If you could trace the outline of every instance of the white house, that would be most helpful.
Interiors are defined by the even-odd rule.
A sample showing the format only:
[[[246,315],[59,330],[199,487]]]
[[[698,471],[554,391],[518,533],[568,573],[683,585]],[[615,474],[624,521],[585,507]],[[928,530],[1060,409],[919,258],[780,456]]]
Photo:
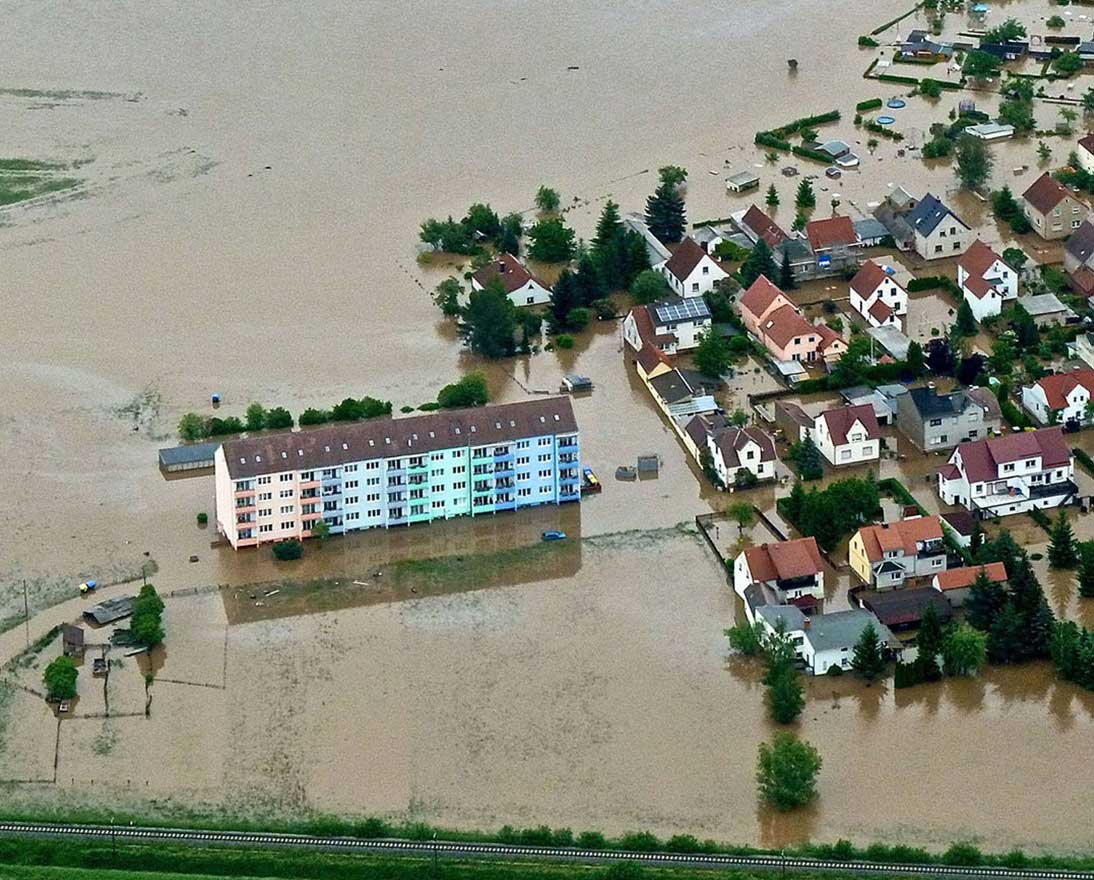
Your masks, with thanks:
[[[970,511],[988,517],[1023,513],[1035,508],[1053,508],[1068,502],[1078,491],[1074,478],[1074,462],[1060,427],[1043,429],[963,443],[954,450],[948,463],[938,471],[938,492],[944,503],[963,506]]]
[[[707,435],[707,446],[711,454],[715,470],[727,488],[736,484],[738,470],[743,468],[749,471],[760,481],[774,479],[777,457],[773,439],[758,427],[727,427]]]
[[[728,273],[693,239],[689,237],[684,239],[670,258],[654,267],[663,274],[672,291],[682,297],[699,297],[713,290],[716,283],[728,277]]]
[[[859,312],[871,327],[891,326],[899,330],[903,329],[900,316],[907,314],[908,292],[893,278],[893,272],[868,259],[861,267],[850,283],[850,303],[852,308]]]
[[[962,256],[957,266],[957,282],[975,318],[979,321],[987,317],[1000,314],[1004,303],[1018,297],[1018,272],[1011,267],[989,246],[977,239]]]
[[[768,634],[781,630],[793,644],[796,658],[808,674],[817,675],[827,674],[830,668],[851,669],[855,646],[868,626],[873,626],[885,652],[899,650],[897,641],[890,630],[870,611],[859,609],[807,616],[793,605],[769,605],[756,608],[755,616]]]
[[[526,306],[543,304],[549,301],[551,293],[550,289],[536,278],[513,255],[501,253],[473,274],[471,280],[472,290],[483,290],[496,278],[500,279],[504,289],[515,306]]]
[[[843,406],[823,412],[815,418],[813,435],[817,446],[828,462],[834,465],[850,465],[879,460],[881,433],[873,407],[868,404],[849,406]]]
[[[913,248],[925,260],[941,259],[960,255],[969,245],[972,233],[971,227],[958,217],[940,200],[929,192],[906,216],[905,221],[913,233]]]
[[[673,299],[647,305],[639,305],[632,309],[624,320],[623,329],[624,340],[638,352],[645,345],[653,345],[665,354],[674,354],[691,350],[698,346],[700,335],[710,331],[713,318],[703,297]]]
[[[762,605],[792,603],[801,607],[811,607],[824,598],[824,563],[814,537],[757,545],[746,548],[734,561],[734,590],[745,602],[746,613],[750,622],[755,622],[754,611]]]
[[[1076,152],[1082,169],[1089,173],[1094,173],[1094,135],[1088,134],[1078,140]]]
[[[1022,388],[1022,404],[1041,425],[1064,423],[1072,420],[1088,425],[1092,420],[1088,414],[1087,408],[1094,393],[1094,369],[1081,369],[1066,373],[1049,375],[1041,378],[1031,385]]]

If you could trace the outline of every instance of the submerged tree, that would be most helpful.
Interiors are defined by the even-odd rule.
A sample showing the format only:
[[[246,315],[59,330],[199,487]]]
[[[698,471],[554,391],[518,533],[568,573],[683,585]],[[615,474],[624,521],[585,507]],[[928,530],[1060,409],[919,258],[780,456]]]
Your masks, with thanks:
[[[822,760],[815,747],[786,731],[777,732],[771,744],[761,743],[759,748],[757,778],[760,796],[778,809],[784,811],[803,806],[816,796],[816,778],[822,766]]]

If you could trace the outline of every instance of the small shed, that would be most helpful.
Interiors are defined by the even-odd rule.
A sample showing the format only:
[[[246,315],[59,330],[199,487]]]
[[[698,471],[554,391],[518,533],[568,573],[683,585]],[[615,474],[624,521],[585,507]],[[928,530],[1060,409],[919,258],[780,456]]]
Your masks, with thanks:
[[[214,467],[214,455],[220,445],[219,441],[159,449],[159,466],[164,472],[173,473]]]
[[[106,600],[84,611],[84,618],[90,622],[99,625],[109,624],[129,616],[133,613],[133,605],[136,597],[119,596]]]
[[[946,623],[953,617],[952,607],[942,593],[930,587],[918,588],[905,588],[880,592],[876,590],[862,590],[856,594],[856,599],[861,607],[874,613],[881,622],[891,630],[895,631],[918,627],[922,618],[928,607],[934,606],[940,622]]]
[[[1015,132],[1014,126],[1008,124],[986,123],[970,126],[964,128],[964,133],[981,140],[988,141],[992,141],[1006,139],[1013,137]]]
[[[759,176],[752,172],[748,171],[741,171],[726,178],[726,183],[727,189],[735,193],[740,193],[758,187],[760,182]]]
[[[659,473],[660,460],[658,455],[640,455],[637,459],[637,467],[639,474],[655,475]]]
[[[62,629],[62,650],[64,656],[72,658],[78,658],[83,656],[85,646],[84,631],[81,627],[70,624],[65,624]]]

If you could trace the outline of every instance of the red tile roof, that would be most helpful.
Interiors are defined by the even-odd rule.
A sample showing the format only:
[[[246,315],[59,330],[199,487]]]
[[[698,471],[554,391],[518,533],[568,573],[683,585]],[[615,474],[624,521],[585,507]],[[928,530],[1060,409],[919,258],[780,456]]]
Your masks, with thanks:
[[[762,239],[772,248],[787,240],[789,236],[767,215],[753,204],[745,213],[741,222],[758,237]]]
[[[880,435],[880,430],[873,407],[867,403],[862,405],[844,406],[826,411],[819,416],[825,421],[834,445],[839,446],[847,443],[847,433],[857,420],[867,432],[867,439],[877,439]]]
[[[1094,270],[1086,266],[1081,266],[1069,275],[1070,285],[1073,290],[1080,295],[1086,297],[1090,297],[1094,292]]]
[[[942,539],[941,523],[938,516],[929,516],[910,519],[897,522],[871,525],[861,528],[858,533],[862,538],[867,557],[872,562],[880,561],[886,551],[902,549],[905,555],[914,555],[917,551],[917,542]]]
[[[1062,374],[1055,374],[1043,377],[1035,383],[1044,391],[1049,409],[1063,409],[1067,407],[1067,397],[1071,391],[1080,386],[1086,389],[1090,394],[1094,395],[1094,369],[1084,369]]]
[[[962,567],[941,572],[936,575],[938,589],[944,591],[965,588],[973,585],[982,571],[987,575],[989,581],[993,583],[1001,583],[1007,580],[1007,573],[1003,562],[993,562],[986,565]]]
[[[778,348],[783,348],[793,339],[801,336],[816,335],[816,328],[805,319],[793,305],[783,305],[770,314],[760,327],[762,335],[773,342]]]
[[[507,253],[502,253],[474,273],[473,279],[485,289],[494,278],[500,278],[506,293],[512,293],[527,284],[530,280],[534,280],[534,276],[514,257]]]
[[[765,582],[811,576],[823,571],[823,561],[814,537],[799,539],[767,544],[746,548],[744,552],[754,581]]]
[[[817,350],[823,352],[834,344],[841,343],[846,347],[846,341],[834,330],[825,324],[821,323],[814,326],[820,338],[818,345]]]
[[[964,253],[959,260],[958,265],[971,275],[982,278],[995,261],[1002,261],[1001,257],[989,246],[978,238]]]
[[[1078,146],[1093,154],[1094,154],[1094,134],[1088,134],[1077,141]]]
[[[893,309],[879,298],[873,302],[868,310],[871,316],[880,323],[885,323],[893,313]]]
[[[760,275],[746,291],[740,301],[740,307],[748,311],[758,320],[771,305],[780,295],[785,296],[780,289],[776,286],[764,275]]]
[[[973,295],[978,299],[982,299],[996,289],[995,285],[980,275],[973,274],[967,277],[963,283],[963,288]],[[1000,297],[1003,294],[999,293]]]
[[[942,479],[948,481],[959,478],[960,472],[956,465],[948,463],[939,468],[938,472]]]
[[[884,268],[871,260],[866,260],[850,282],[850,287],[864,299],[869,298],[884,280],[891,277]],[[905,289],[893,278],[893,282],[902,290]]]
[[[998,479],[1001,464],[1028,458],[1041,457],[1043,468],[1069,465],[1072,456],[1063,437],[1062,428],[1054,427],[968,442],[960,444],[953,455],[960,455],[966,477],[970,483],[984,482]]]
[[[686,237],[680,244],[665,265],[666,270],[682,282],[688,278],[702,259],[708,256],[705,250],[692,238]]]
[[[819,220],[811,221],[806,224],[806,231],[810,244],[814,251],[823,250],[842,245],[851,245],[857,243],[857,238],[851,218],[846,216],[840,216]]]
[[[1023,193],[1023,198],[1041,214],[1046,214],[1050,212],[1066,197],[1070,195],[1069,191],[1046,171]]]

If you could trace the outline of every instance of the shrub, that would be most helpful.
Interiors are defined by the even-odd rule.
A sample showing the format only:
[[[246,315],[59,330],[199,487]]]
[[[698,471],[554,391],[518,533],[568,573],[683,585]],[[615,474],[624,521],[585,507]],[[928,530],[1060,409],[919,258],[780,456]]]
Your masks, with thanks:
[[[587,308],[579,307],[571,310],[567,316],[567,325],[571,328],[577,330],[583,329],[587,326],[591,319],[591,311]]]
[[[947,865],[962,866],[973,866],[980,865],[984,859],[980,850],[970,843],[962,842],[956,842],[942,856],[942,862]]]
[[[603,849],[607,848],[607,841],[605,837],[601,832],[595,831],[582,831],[577,838],[577,847],[584,849]]]
[[[644,831],[642,832],[631,832],[624,834],[620,841],[620,845],[623,849],[637,851],[654,851],[660,849],[661,845],[659,838],[649,832]]]
[[[762,650],[762,624],[750,625],[746,622],[737,625],[724,631],[729,641],[731,648],[747,656],[756,656]]]
[[[77,691],[76,684],[79,671],[72,659],[65,656],[60,656],[51,661],[46,668],[43,675],[43,682],[50,696],[55,699],[62,700],[75,698]]]
[[[880,98],[875,98],[860,102],[856,106],[856,111],[861,112],[866,112],[883,107],[883,100]]]
[[[208,521],[208,514],[203,511],[196,514],[197,525],[202,526],[207,525]]]
[[[568,334],[558,334],[554,339],[555,346],[560,349],[572,349],[574,346],[574,339],[572,335]]]
[[[437,403],[442,408],[455,408],[479,406],[486,404],[489,399],[485,375],[480,372],[474,372],[465,376],[455,383],[444,386],[438,394]]]
[[[274,544],[272,548],[273,553],[276,559],[280,561],[287,561],[300,559],[303,555],[304,550],[302,542],[296,539],[288,539]]]
[[[838,665],[833,665],[828,668],[826,675],[833,677],[838,677],[843,675],[844,671],[842,667]]]
[[[858,47],[874,48],[879,45],[878,41],[872,38],[871,36],[862,35],[858,37]]]

